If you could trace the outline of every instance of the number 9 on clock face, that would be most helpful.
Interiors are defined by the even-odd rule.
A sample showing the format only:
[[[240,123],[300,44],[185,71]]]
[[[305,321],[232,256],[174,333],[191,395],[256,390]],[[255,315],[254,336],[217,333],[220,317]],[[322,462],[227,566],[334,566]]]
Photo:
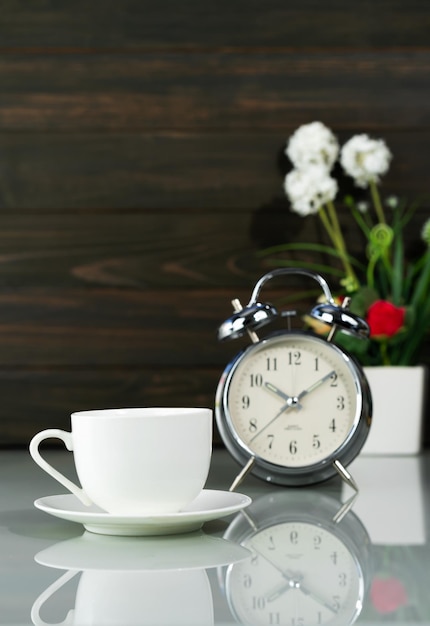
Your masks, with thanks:
[[[252,456],[255,460],[254,474],[267,480],[286,485],[298,485],[319,482],[337,474],[333,464],[335,460],[347,465],[358,453],[366,440],[370,424],[371,402],[368,386],[361,369],[352,358],[337,346],[309,333],[293,332],[276,333],[257,343],[253,344],[237,355],[225,370],[217,389],[216,410],[217,425],[227,448],[240,464],[245,464]]]

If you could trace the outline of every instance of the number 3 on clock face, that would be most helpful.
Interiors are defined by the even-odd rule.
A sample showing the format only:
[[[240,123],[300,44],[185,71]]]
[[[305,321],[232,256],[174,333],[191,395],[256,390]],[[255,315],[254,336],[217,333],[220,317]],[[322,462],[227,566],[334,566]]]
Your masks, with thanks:
[[[243,464],[252,456],[255,460],[253,473],[267,480],[288,485],[312,483],[327,479],[336,473],[332,462],[337,460],[346,465],[358,454],[367,436],[370,423],[370,393],[361,369],[348,355],[335,345],[308,333],[284,332],[271,335],[264,340],[247,348],[235,358],[226,369],[218,387],[216,405],[217,424],[226,446],[237,461]]]

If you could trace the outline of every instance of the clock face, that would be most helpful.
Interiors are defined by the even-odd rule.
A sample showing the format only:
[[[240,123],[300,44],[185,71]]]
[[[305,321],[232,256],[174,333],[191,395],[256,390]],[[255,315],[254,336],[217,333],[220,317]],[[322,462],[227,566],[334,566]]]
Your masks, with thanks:
[[[336,346],[312,335],[296,333],[285,333],[273,336],[250,347],[236,362],[230,371],[224,386],[222,402],[227,428],[238,446],[249,454],[276,465],[294,468],[301,468],[322,462],[333,455],[353,434],[362,413],[362,395],[356,369],[350,359]]]
[[[360,567],[353,555],[336,535],[320,526],[311,523],[298,521],[277,524],[259,531],[241,543],[253,553],[250,558],[229,568],[226,581],[231,608],[240,623],[303,626],[330,625],[345,626],[353,623],[360,611],[364,590]]]

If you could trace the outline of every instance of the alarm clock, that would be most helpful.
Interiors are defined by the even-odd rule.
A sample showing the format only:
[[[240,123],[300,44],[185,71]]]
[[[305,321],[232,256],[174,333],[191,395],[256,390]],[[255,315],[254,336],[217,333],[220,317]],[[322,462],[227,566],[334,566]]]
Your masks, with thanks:
[[[215,412],[217,427],[227,449],[242,468],[230,489],[235,489],[249,472],[267,481],[286,486],[301,486],[321,482],[338,474],[357,491],[357,486],[347,469],[348,464],[358,455],[368,435],[371,422],[372,405],[370,389],[363,370],[353,357],[333,341],[339,330],[363,338],[369,337],[369,328],[365,321],[348,310],[349,299],[345,298],[341,305],[336,304],[327,282],[321,275],[307,269],[293,268],[281,268],[269,272],[260,278],[255,286],[248,304],[243,309],[238,300],[233,301],[235,313],[219,327],[218,338],[223,341],[249,335],[251,343],[239,352],[226,367],[221,377],[216,391]],[[309,313],[310,317],[328,325],[330,331],[325,338],[310,331],[278,330],[260,338],[256,332],[279,318],[291,316],[291,311],[280,312],[271,304],[258,301],[261,289],[269,281],[279,276],[302,275],[317,282],[323,294],[323,301],[316,304]]]
[[[239,624],[279,624],[347,626],[354,623],[360,614],[371,576],[372,548],[368,533],[358,517],[351,511],[356,495],[343,505],[330,495],[312,490],[277,491],[255,500],[247,510],[235,518],[223,537],[250,550],[250,557],[218,570],[219,583],[226,597],[230,611]]]

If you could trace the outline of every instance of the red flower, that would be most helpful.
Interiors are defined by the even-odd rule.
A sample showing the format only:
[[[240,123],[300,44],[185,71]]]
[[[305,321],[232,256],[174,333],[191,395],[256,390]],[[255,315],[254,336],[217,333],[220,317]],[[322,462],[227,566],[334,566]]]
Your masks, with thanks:
[[[405,308],[396,306],[389,302],[384,300],[377,300],[369,308],[367,314],[367,319],[370,329],[370,336],[385,336],[390,337],[397,333],[404,324],[405,314]]]
[[[405,589],[402,583],[397,578],[389,578],[383,579],[379,578],[375,578],[372,583],[370,591],[371,600],[373,605],[378,612],[382,614],[392,613],[401,607],[407,605],[407,597]]]

